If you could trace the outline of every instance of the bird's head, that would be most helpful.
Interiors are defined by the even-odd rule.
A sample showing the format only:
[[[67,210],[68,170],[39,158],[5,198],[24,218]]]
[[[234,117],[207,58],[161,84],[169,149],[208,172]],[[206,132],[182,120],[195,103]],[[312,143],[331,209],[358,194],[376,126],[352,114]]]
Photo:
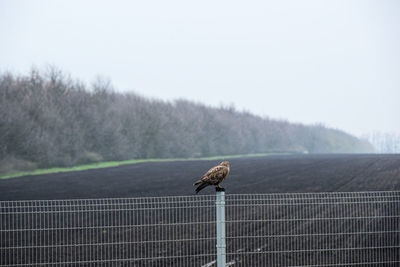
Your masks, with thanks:
[[[229,161],[224,161],[219,164],[219,165],[224,166],[230,168],[230,164]]]

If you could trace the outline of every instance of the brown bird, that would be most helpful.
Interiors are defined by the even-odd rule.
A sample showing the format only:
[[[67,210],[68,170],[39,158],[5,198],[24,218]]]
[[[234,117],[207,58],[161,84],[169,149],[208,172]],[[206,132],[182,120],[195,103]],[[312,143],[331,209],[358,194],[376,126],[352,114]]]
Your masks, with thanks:
[[[196,189],[196,194],[201,190],[207,186],[210,185],[214,185],[218,187],[219,188],[223,188],[218,184],[220,183],[227,177],[230,171],[230,163],[227,161],[223,161],[218,165],[210,169],[207,173],[203,175],[201,179],[194,183],[193,186],[200,184]]]

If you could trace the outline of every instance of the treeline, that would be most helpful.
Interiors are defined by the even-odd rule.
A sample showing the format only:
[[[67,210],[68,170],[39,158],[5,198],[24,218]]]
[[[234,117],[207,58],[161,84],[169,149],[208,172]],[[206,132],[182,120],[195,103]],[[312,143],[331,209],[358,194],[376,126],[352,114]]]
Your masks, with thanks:
[[[376,131],[366,134],[364,134],[363,137],[364,139],[369,141],[375,148],[376,153],[392,153],[390,154],[400,153],[400,134],[392,132],[393,133],[385,133]]]
[[[145,98],[133,93],[116,93],[108,82],[98,81],[89,87],[53,68],[44,74],[34,69],[27,75],[0,74],[0,158],[2,173],[15,169],[72,165],[92,162],[144,158],[195,157],[217,155],[276,152],[340,153],[372,152],[371,145],[341,131],[318,126],[308,126],[263,118],[246,112],[240,112],[231,107],[215,108],[183,100],[169,102]]]

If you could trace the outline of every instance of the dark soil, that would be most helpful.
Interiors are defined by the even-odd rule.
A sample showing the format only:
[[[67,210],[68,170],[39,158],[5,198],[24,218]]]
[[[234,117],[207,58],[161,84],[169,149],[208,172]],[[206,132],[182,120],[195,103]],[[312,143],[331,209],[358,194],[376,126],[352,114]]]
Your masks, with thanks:
[[[235,159],[230,160],[231,164],[231,173],[222,185],[228,194],[245,193],[302,192],[359,191],[383,191],[400,190],[400,155],[382,155],[369,154],[365,155],[299,155],[260,157]],[[175,162],[145,163],[75,172],[30,176],[0,180],[0,200],[17,200],[91,198],[158,196],[185,195],[190,195],[194,194],[193,182],[203,175],[209,168],[219,163],[219,161],[179,161]],[[199,194],[214,194],[214,188],[208,187]]]
[[[0,200],[71,199],[81,198],[86,200],[3,202],[0,206],[0,266],[131,266],[202,266],[215,260],[215,188],[209,187],[200,192],[209,196],[190,198],[185,197],[169,198],[121,198],[144,196],[195,195],[192,183],[220,161],[183,161],[179,162],[147,163],[111,168],[0,180]],[[226,189],[226,224],[228,261],[235,262],[234,266],[398,266],[399,230],[399,192],[346,194],[336,193],[331,197],[306,195],[230,195],[236,193],[358,191],[383,191],[400,190],[400,155],[293,155],[235,159],[231,159],[231,173],[223,185]],[[97,199],[115,197],[123,199]]]

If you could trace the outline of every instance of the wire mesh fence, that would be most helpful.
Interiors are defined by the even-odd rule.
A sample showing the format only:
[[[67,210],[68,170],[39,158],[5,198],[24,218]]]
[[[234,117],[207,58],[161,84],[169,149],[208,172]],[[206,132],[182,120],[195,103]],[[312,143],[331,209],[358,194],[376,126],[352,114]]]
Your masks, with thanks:
[[[216,266],[216,234],[215,195],[197,196],[111,199],[27,201],[0,201],[0,266],[185,266]],[[400,192],[355,192],[351,193],[314,193],[226,195],[226,224],[227,266],[400,266]]]
[[[400,266],[400,192],[353,192],[351,193],[316,193],[253,195],[227,195],[226,206],[227,222],[227,262],[235,266],[319,266],[323,267],[332,266]]]
[[[200,197],[178,197],[78,200],[30,201],[1,202],[0,223],[1,255],[0,266],[139,266],[195,266],[199,263],[212,261],[215,257],[215,197],[209,196]]]

